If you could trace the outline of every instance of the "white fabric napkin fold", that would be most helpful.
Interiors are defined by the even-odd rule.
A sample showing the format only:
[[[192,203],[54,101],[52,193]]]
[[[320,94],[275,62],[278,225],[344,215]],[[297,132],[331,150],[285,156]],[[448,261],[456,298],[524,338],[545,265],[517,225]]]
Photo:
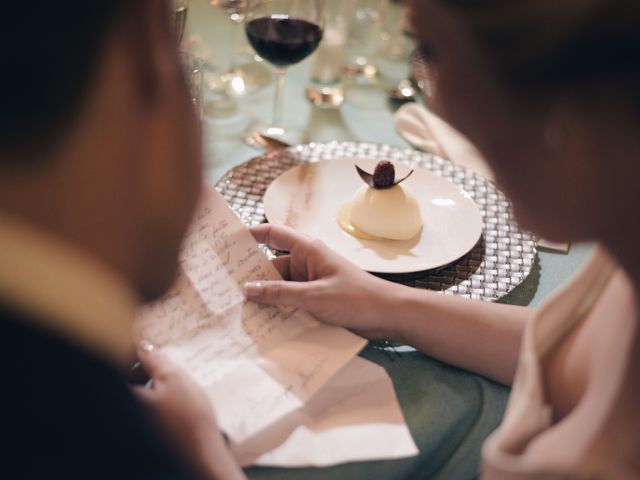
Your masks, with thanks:
[[[492,181],[495,179],[493,173],[480,153],[463,135],[439,117],[420,105],[414,103],[410,103],[401,107],[395,115],[395,125],[399,134],[415,147],[426,152],[432,153],[449,160],[453,163],[463,166]],[[551,242],[539,238],[538,246],[550,251],[562,253],[568,253],[570,245],[566,243]]]
[[[493,173],[480,153],[465,137],[442,119],[418,104],[411,103],[403,106],[398,110],[395,116],[395,125],[399,134],[418,149],[435,154],[467,168],[490,180],[494,179]]]
[[[242,445],[232,447],[237,460],[244,466],[251,465],[289,467],[326,467],[348,462],[406,458],[417,455],[419,452],[405,421],[396,396],[392,381],[383,367],[356,356],[305,405]]]

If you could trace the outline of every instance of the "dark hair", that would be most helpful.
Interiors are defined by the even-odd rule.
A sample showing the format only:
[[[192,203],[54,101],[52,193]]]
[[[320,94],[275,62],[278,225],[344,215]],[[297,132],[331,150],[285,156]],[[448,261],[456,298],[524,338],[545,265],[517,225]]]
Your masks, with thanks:
[[[90,89],[106,38],[121,6],[135,0],[66,0],[62,2],[47,0],[6,1],[2,8],[4,21],[0,34],[0,158],[4,161],[24,161],[24,156],[53,147],[73,121]]]
[[[586,89],[613,84],[623,87],[621,94],[634,96],[636,103],[640,95],[640,2],[636,0],[438,0],[453,11],[480,46],[500,77],[517,88],[542,93],[555,89]],[[609,96],[615,92],[604,92]]]

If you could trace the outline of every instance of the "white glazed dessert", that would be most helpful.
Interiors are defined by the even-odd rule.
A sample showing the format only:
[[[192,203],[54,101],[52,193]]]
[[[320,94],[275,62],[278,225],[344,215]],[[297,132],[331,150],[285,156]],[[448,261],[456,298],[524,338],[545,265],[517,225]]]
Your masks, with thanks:
[[[408,240],[416,236],[422,229],[422,217],[417,199],[409,187],[400,184],[412,174],[413,170],[403,178],[396,180],[394,167],[391,162],[384,160],[378,163],[373,174],[368,173],[356,165],[356,169],[365,184],[357,190],[351,202],[342,206],[337,216],[338,223],[345,232],[352,236],[367,240]]]
[[[352,225],[366,234],[376,237],[393,240],[409,240],[419,233],[423,226],[420,208],[415,196],[409,187],[400,183],[384,189],[375,188],[365,184],[357,190],[353,198],[351,206],[350,219]]]

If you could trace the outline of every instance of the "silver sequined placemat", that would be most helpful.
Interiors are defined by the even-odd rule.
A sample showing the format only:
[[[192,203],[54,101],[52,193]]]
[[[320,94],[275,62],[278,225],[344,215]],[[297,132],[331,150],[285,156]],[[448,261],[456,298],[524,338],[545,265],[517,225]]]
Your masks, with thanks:
[[[251,160],[233,169],[223,176],[216,187],[243,222],[247,225],[256,225],[265,221],[262,198],[269,184],[282,173],[301,163],[342,158],[366,157],[379,160],[385,159],[424,168],[450,181],[469,193],[477,204],[483,216],[484,227],[483,234],[477,245],[466,255],[457,261],[441,269],[406,275],[390,275],[385,278],[418,288],[430,289],[486,301],[494,301],[506,295],[529,275],[535,260],[536,248],[534,236],[520,230],[514,221],[509,201],[491,182],[469,170],[430,154],[414,150],[376,144],[349,142],[332,142],[328,143],[314,143],[271,152]]]

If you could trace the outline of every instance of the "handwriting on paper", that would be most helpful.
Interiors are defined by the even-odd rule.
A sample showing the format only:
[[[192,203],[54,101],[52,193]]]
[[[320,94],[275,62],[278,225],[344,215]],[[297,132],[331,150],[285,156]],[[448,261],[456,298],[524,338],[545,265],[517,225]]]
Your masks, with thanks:
[[[216,191],[206,190],[203,205],[195,218],[184,242],[179,271],[174,287],[164,298],[146,308],[137,322],[137,335],[155,343],[206,388],[220,413],[222,427],[238,442],[299,406],[362,348],[364,341],[344,330],[320,324],[305,313],[293,308],[263,306],[245,300],[241,287],[248,281],[281,279],[278,272],[259,249],[254,239]]]
[[[262,306],[245,300],[241,287],[247,281],[279,279],[278,273],[261,252],[252,237],[228,208],[214,208],[223,199],[213,197],[214,201],[200,210],[186,238],[180,263],[180,270],[174,287],[168,295],[148,308],[138,323],[138,335],[155,343],[161,347],[178,345],[190,354],[179,355],[191,372],[206,370],[206,365],[220,365],[242,355],[255,356],[296,335],[314,322],[294,309]]]

